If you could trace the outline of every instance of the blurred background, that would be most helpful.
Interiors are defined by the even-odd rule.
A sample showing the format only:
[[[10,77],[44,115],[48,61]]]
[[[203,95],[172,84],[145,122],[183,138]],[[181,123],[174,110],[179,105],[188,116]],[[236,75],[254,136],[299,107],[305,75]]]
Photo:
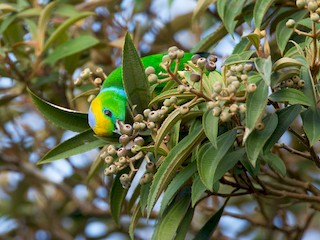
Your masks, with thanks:
[[[86,112],[88,108],[87,96],[74,98],[84,91],[94,87],[90,82],[75,87],[74,82],[79,76],[82,69],[88,67],[93,68],[102,67],[107,74],[121,64],[121,50],[125,34],[128,30],[132,35],[137,48],[142,56],[166,51],[169,47],[175,45],[187,51],[191,49],[202,39],[216,30],[221,24],[213,3],[208,5],[207,10],[194,14],[197,4],[196,0],[127,0],[122,1],[110,0],[67,0],[58,2],[50,12],[47,7],[51,1],[32,0],[2,1],[0,3],[0,239],[77,239],[129,239],[127,232],[130,216],[123,215],[120,228],[116,226],[111,218],[108,202],[108,191],[110,184],[101,171],[88,182],[86,180],[90,166],[98,154],[98,149],[80,155],[38,166],[37,162],[46,152],[59,143],[75,135],[75,133],[60,129],[44,119],[35,108],[30,97],[25,90],[27,86],[43,98],[57,105]],[[256,204],[247,196],[238,201],[232,201],[226,209],[229,216],[223,216],[220,225],[220,239],[266,239],[264,233],[259,227],[255,228],[247,221],[239,216],[248,215],[254,216]],[[222,36],[219,42],[211,48],[218,57],[220,66],[224,58],[232,53],[233,47],[239,42],[242,35],[254,31],[248,24],[243,24],[232,37],[228,35]],[[61,57],[53,57],[60,45],[69,40],[88,35],[99,41],[95,44],[89,43],[81,45],[70,54]],[[141,221],[137,228],[136,239],[150,239],[155,221]],[[205,213],[196,215],[191,233],[199,230],[208,217]],[[320,239],[319,228],[307,232],[303,239]],[[295,214],[287,212],[288,226],[296,224],[299,220]],[[75,20],[56,36],[58,27],[71,18]],[[278,225],[284,224],[281,218],[275,220]],[[54,39],[48,45],[48,39],[54,35]],[[41,24],[42,20],[48,24]]]

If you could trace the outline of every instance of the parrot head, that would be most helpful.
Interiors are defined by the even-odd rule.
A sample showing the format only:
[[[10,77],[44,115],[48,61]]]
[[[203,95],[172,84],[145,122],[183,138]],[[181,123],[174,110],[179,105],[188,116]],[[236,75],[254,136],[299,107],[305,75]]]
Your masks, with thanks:
[[[118,91],[101,91],[98,95],[91,103],[88,113],[88,118],[89,126],[92,128],[96,135],[103,136],[111,136],[115,132],[116,128],[117,121],[124,121],[125,117],[126,105],[126,101],[125,94],[122,95],[123,89],[120,95]]]

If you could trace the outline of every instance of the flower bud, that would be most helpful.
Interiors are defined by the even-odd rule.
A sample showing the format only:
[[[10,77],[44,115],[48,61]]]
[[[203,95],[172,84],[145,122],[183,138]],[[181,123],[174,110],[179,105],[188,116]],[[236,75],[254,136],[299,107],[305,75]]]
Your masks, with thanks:
[[[294,83],[298,83],[300,79],[300,77],[298,76],[293,76],[292,79]]]
[[[186,91],[186,89],[184,85],[179,85],[177,89],[179,93],[182,93]]]
[[[233,113],[237,112],[238,108],[238,105],[234,103],[235,104],[230,105],[229,110],[231,110],[229,111]]]
[[[298,86],[300,88],[304,87],[305,83],[305,81],[301,79],[300,81],[299,79]]]
[[[221,112],[220,116],[220,120],[223,122],[227,122],[230,121],[232,115],[231,115],[227,109],[225,109],[225,110]]]
[[[216,117],[220,116],[222,110],[221,109],[219,106],[217,106],[213,108],[212,112],[213,116],[217,116]]]
[[[220,93],[222,89],[222,83],[218,81],[214,83],[213,86],[213,91],[216,93]]]
[[[319,20],[319,16],[318,13],[314,12],[315,13],[310,14],[310,19],[315,22],[317,22]]]
[[[142,122],[144,118],[142,114],[137,114],[134,118],[134,122]]]
[[[184,56],[184,51],[180,49],[179,49],[175,52],[177,52],[177,57],[178,59],[182,59]]]
[[[118,173],[116,172],[118,171],[116,166],[115,165],[111,165],[105,169],[104,174],[108,176],[112,174]]]
[[[294,28],[295,24],[295,20],[291,19],[289,19],[286,23],[286,27],[290,28]]]
[[[144,139],[140,136],[136,137],[134,140],[134,144],[138,145],[139,146],[143,146],[144,144]]]
[[[217,101],[210,101],[208,102],[207,103],[207,108],[209,109],[213,109],[215,107],[219,106],[219,102]]]
[[[208,62],[215,62],[213,63],[217,62],[218,59],[217,56],[211,54],[211,55],[208,56],[207,59]]]
[[[146,171],[149,173],[154,173],[156,169],[156,166],[154,162],[148,162],[146,165]]]
[[[134,122],[133,125],[133,129],[135,130],[139,130],[140,128],[140,123],[138,122]]]
[[[133,129],[131,125],[129,124],[125,124],[123,125],[122,125],[121,129],[121,133],[126,134],[129,136],[131,136],[133,132]]]
[[[139,123],[139,129],[142,130],[143,130],[147,127],[145,123],[144,122],[140,122],[142,123]]]
[[[317,10],[318,6],[318,3],[317,2],[312,0],[313,1],[309,1],[307,7],[309,11],[313,11],[313,12]]]
[[[111,165],[113,163],[114,159],[112,156],[106,156],[104,160],[107,165]]]
[[[127,160],[126,157],[123,156],[119,158],[118,161],[121,165],[123,165],[127,164]]]
[[[264,129],[265,128],[265,124],[262,122],[258,122],[257,124],[256,122],[255,129],[259,131]]]
[[[245,113],[246,111],[246,105],[242,103],[242,104],[239,105],[239,109],[240,113]]]
[[[150,122],[147,123],[147,128],[150,129],[156,128],[154,127],[156,126],[155,123],[150,121]]]
[[[244,70],[248,72],[252,70],[253,68],[252,64],[250,64],[246,63],[245,65],[244,63]]]
[[[207,71],[211,71],[209,72],[216,70],[216,64],[213,62],[207,62],[205,66],[205,69],[206,67]]]
[[[153,83],[157,82],[158,80],[158,76],[155,74],[150,74],[147,78],[148,82]]]
[[[107,153],[112,156],[116,155],[117,151],[114,145],[109,145],[107,149]]]
[[[255,91],[257,87],[255,83],[252,83],[248,84],[246,89],[248,93],[250,93]]]
[[[185,105],[183,105],[179,107],[179,111],[181,114],[185,114],[189,112],[189,107]]]
[[[151,111],[150,109],[145,109],[143,112],[144,117],[146,117],[146,119]]]
[[[169,107],[170,107],[172,103],[171,103],[170,99],[165,99],[163,103],[164,106]]]
[[[178,100],[176,96],[171,96],[170,99],[171,104],[176,104]]]
[[[296,4],[298,8],[302,8],[305,7],[306,1],[304,0],[297,0],[296,3]]]
[[[120,143],[124,145],[126,145],[130,140],[131,139],[128,135],[124,134],[120,136],[119,139],[119,143]]]
[[[157,111],[151,111],[148,115],[148,120],[154,122],[156,122],[160,120],[159,112]]]
[[[190,78],[190,79],[192,82],[196,82],[200,81],[201,77],[199,74],[195,73],[191,73]]]
[[[117,152],[117,156],[119,157],[123,157],[127,155],[127,150],[123,147],[122,147],[118,149]]]
[[[148,66],[145,70],[145,74],[148,75],[156,73],[155,72],[155,71],[154,67],[150,66]]]
[[[201,57],[199,54],[196,54],[192,56],[191,59],[192,63],[197,64],[198,59]]]
[[[180,49],[176,46],[172,46],[168,48],[168,53],[173,52],[175,52]]]
[[[197,66],[201,69],[203,69],[205,66],[207,62],[207,60],[205,58],[201,57],[197,60]]]
[[[166,106],[162,106],[160,110],[161,114],[163,115],[167,113],[168,111],[168,107]]]
[[[287,81],[286,79],[285,85],[288,87],[293,87],[294,83],[292,79],[288,79]]]

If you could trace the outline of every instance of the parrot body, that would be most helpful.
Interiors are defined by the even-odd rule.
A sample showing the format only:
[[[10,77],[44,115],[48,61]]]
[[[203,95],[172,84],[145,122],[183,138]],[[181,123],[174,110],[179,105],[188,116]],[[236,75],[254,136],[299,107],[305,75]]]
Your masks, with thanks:
[[[88,121],[90,126],[97,135],[102,136],[111,136],[116,128],[116,124],[117,120],[124,121],[125,118],[127,99],[125,91],[123,87],[122,78],[122,67],[119,67],[113,71],[105,80],[98,95],[94,99],[91,103],[88,113]],[[142,63],[145,68],[149,66],[154,67],[156,74],[163,70],[160,66],[164,54],[156,54],[141,58]],[[184,57],[180,60],[180,64],[178,69],[182,70],[184,67],[184,63],[191,59],[192,53],[185,53]]]

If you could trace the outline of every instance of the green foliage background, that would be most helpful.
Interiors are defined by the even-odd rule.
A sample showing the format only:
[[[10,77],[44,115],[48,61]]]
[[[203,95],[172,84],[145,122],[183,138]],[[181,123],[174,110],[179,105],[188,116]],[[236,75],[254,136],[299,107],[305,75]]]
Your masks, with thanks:
[[[217,239],[225,237],[256,239],[301,239],[311,229],[319,229],[320,192],[319,187],[319,141],[320,137],[319,118],[319,62],[318,21],[310,21],[310,14],[319,12],[308,7],[298,8],[295,1],[257,0],[198,0],[193,11],[170,18],[160,24],[159,11],[155,7],[156,1],[116,1],[108,0],[86,1],[51,1],[43,4],[36,1],[19,0],[0,3],[0,151],[0,203],[1,221],[9,227],[0,236],[6,239],[105,239],[114,236],[125,239],[146,239],[144,232],[151,226],[153,239]],[[212,115],[212,111],[198,104],[189,114],[181,115],[178,110],[170,113],[146,150],[158,151],[160,163],[151,183],[131,188],[128,195],[119,182],[121,173],[107,179],[103,175],[103,161],[97,151],[86,155],[76,155],[98,147],[105,151],[107,143],[117,144],[118,138],[96,138],[88,127],[86,116],[89,96],[97,94],[98,89],[90,82],[75,86],[80,70],[90,67],[94,77],[101,77],[100,68],[108,75],[124,59],[124,64],[135,58],[134,44],[141,56],[167,51],[168,47],[175,45],[188,52],[214,51],[232,35],[234,46],[232,55],[218,54],[222,74],[203,76],[205,83],[218,80],[226,83],[228,70],[239,63],[250,63],[255,66],[254,73],[249,76],[249,82],[256,84],[257,90],[244,96],[247,112],[240,124],[224,124]],[[180,126],[170,123],[190,120],[190,132],[177,140],[176,147],[161,148],[162,139],[171,130],[179,136]],[[59,168],[59,158],[70,171],[59,181],[55,181],[47,169]],[[154,105],[177,93],[174,87],[151,100]],[[246,223],[234,233],[227,230],[234,226],[227,223],[228,216]],[[101,235],[94,235],[88,230],[91,223],[107,226]],[[291,88],[288,80],[298,75],[303,81],[303,87]],[[179,37],[183,31],[195,40],[193,46],[186,43],[189,39]],[[66,129],[79,133],[74,137],[65,141]],[[162,192],[160,211],[152,209]],[[165,1],[167,11],[171,11],[176,1]],[[289,18],[295,21],[295,28],[285,27]],[[186,102],[195,95],[178,95]],[[256,129],[261,122],[266,126],[260,131]],[[131,75],[129,68],[124,68],[124,74]],[[50,121],[42,120],[40,112]],[[224,224],[219,224],[220,217]]]

